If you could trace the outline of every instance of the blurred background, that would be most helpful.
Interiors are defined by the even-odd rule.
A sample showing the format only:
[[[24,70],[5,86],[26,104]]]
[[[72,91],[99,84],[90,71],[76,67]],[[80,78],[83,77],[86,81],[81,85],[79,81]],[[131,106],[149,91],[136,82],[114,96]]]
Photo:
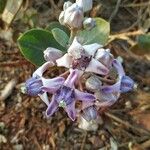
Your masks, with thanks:
[[[97,131],[84,131],[78,128],[77,121],[73,122],[68,118],[66,116],[63,110],[58,112],[52,117],[49,119],[44,118],[43,114],[47,106],[37,97],[30,97],[21,93],[20,88],[23,82],[31,76],[36,67],[26,60],[23,57],[17,45],[17,38],[24,32],[32,28],[46,28],[51,21],[57,21],[58,18],[65,0],[0,0],[0,150],[48,150],[54,149],[69,150],[91,150],[95,149],[102,150],[146,150],[150,149],[150,34],[150,0],[94,0],[94,7],[87,15],[94,17],[98,16],[103,18],[110,22],[111,30],[110,39],[107,46],[116,57],[119,56],[123,62],[126,72],[136,83],[136,87],[134,91],[126,94],[122,94],[118,102],[102,114],[99,123],[99,127]]]

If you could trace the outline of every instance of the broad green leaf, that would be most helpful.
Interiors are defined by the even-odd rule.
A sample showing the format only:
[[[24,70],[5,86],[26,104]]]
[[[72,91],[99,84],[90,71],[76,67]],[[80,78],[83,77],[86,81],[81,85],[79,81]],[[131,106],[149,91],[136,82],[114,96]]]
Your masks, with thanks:
[[[93,29],[89,30],[85,30],[81,31],[78,33],[78,37],[79,37],[82,43],[83,44],[87,44],[98,43],[104,45],[106,44],[109,36],[110,30],[110,26],[108,22],[101,18],[94,18],[96,22],[96,25]]]
[[[49,30],[51,32],[54,28],[58,28],[62,30],[69,36],[70,34],[70,32],[68,28],[60,24],[59,22],[55,21],[53,22],[51,22],[46,28],[46,30]]]
[[[63,51],[65,51],[65,50],[62,46],[57,43],[53,36],[49,31],[41,29],[33,29],[28,31],[19,37],[18,41],[19,47],[22,53],[25,57],[28,60],[34,64],[38,66],[42,65],[45,61],[43,55],[43,51],[48,47],[53,47],[59,49]]]
[[[2,13],[5,7],[7,0],[0,0],[0,15]]]
[[[146,50],[150,50],[150,34],[146,34],[144,35],[140,35],[138,38],[138,44],[140,48],[141,46],[141,48]]]
[[[55,39],[58,43],[64,47],[66,47],[67,43],[68,43],[69,39],[68,35],[62,30],[58,28],[54,28],[52,31],[52,33]]]

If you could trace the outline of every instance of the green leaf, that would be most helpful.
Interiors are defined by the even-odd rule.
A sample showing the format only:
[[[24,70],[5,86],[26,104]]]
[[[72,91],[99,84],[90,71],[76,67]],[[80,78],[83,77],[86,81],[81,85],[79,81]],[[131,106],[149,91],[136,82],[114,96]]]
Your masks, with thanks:
[[[64,47],[66,47],[69,40],[69,38],[67,34],[62,30],[58,28],[54,28],[52,31],[52,33],[55,39],[58,43]]]
[[[7,0],[0,0],[0,15],[2,13],[5,7]]]
[[[43,55],[43,51],[48,47],[53,47],[63,51],[67,50],[65,49],[60,45],[57,43],[53,36],[49,31],[41,29],[31,29],[19,37],[18,40],[19,47],[22,53],[25,57],[28,60],[34,64],[38,66],[42,65],[45,61]]]
[[[82,44],[87,44],[98,43],[104,45],[106,44],[110,33],[110,24],[108,22],[101,18],[94,18],[96,22],[96,26],[90,30],[86,30],[86,29],[82,31],[81,30],[78,34],[78,36],[82,42]]]
[[[55,21],[53,22],[51,22],[46,28],[46,30],[49,30],[51,32],[54,28],[58,28],[62,30],[69,36],[70,36],[70,30],[66,27],[60,24],[59,22]]]
[[[146,34],[144,35],[140,35],[138,38],[138,44],[140,48],[141,46],[141,48],[146,50],[150,50],[150,34]]]

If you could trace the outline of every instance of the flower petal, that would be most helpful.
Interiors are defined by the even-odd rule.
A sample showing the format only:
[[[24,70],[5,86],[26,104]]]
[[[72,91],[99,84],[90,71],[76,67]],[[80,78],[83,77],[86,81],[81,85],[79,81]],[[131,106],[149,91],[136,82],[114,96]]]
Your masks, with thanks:
[[[82,92],[76,89],[75,90],[75,96],[77,100],[87,101],[85,102],[90,101],[94,101],[95,100],[95,96],[93,94]]]
[[[37,77],[37,76],[41,77],[45,71],[46,71],[48,67],[51,67],[55,65],[53,62],[47,62],[45,63],[40,67],[33,73],[33,77]]]
[[[96,43],[93,44],[85,45],[83,47],[88,54],[94,57],[95,54],[98,49],[102,47],[103,46]]]
[[[121,80],[121,84],[120,89],[122,93],[124,93],[132,90],[134,86],[134,81],[128,76],[123,76]]]
[[[53,113],[55,113],[57,111],[58,107],[58,103],[56,101],[54,96],[53,96],[51,101],[49,105],[48,106],[47,110],[46,111],[46,116],[49,117],[53,115]]]
[[[67,68],[71,68],[70,67],[72,63],[72,58],[67,54],[66,54],[60,58],[56,60],[57,66],[62,66]]]
[[[119,92],[111,93],[105,93],[102,91],[98,91],[100,92],[95,93],[95,97],[98,99],[95,104],[96,106],[101,107],[107,107],[113,105],[118,99],[120,95],[120,93]]]
[[[82,110],[94,105],[94,101],[83,101],[82,104]]]
[[[107,85],[109,86],[105,85],[107,86],[101,86],[101,88],[100,88],[103,92],[107,94],[108,93],[116,92],[120,92],[120,86],[121,82],[119,79],[119,81],[112,85]]]
[[[52,93],[56,91],[60,86],[62,86],[65,80],[63,77],[55,77],[57,78],[49,79],[41,78],[43,83],[42,91],[43,90],[47,92]]]
[[[88,66],[85,71],[88,72],[93,72],[101,75],[105,75],[108,74],[109,70],[101,63],[97,60],[93,58],[92,58]]]
[[[73,57],[73,58],[77,59],[81,58],[81,56],[84,52],[84,50],[81,44],[78,42],[77,37],[75,37],[71,45],[68,50],[68,55]]]
[[[49,103],[48,97],[46,92],[42,93],[44,94],[39,94],[39,96],[48,107]]]
[[[73,121],[76,119],[76,114],[75,105],[75,101],[73,102],[66,107],[65,110],[67,113],[70,119]]]
[[[116,59],[114,59],[113,64],[113,65],[116,69],[118,73],[119,77],[119,78],[123,78],[121,77],[125,75],[125,74],[122,64]]]
[[[76,70],[70,69],[70,74],[69,75],[65,81],[64,85],[69,86],[67,87],[73,88],[74,86],[74,84],[78,76],[78,71],[79,70],[75,69]]]
[[[57,49],[52,47],[49,47],[45,50],[44,50],[43,54],[44,52],[44,57],[46,61],[49,61],[54,62],[59,58],[63,56],[63,55],[62,51],[61,51]]]

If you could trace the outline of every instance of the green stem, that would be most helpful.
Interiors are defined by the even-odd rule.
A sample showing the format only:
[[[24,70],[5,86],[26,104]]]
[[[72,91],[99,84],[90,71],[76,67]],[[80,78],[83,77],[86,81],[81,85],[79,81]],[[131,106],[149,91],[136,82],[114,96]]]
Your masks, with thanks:
[[[76,36],[77,30],[75,29],[71,29],[71,32],[69,42],[69,47],[71,45],[73,41],[75,36]]]

